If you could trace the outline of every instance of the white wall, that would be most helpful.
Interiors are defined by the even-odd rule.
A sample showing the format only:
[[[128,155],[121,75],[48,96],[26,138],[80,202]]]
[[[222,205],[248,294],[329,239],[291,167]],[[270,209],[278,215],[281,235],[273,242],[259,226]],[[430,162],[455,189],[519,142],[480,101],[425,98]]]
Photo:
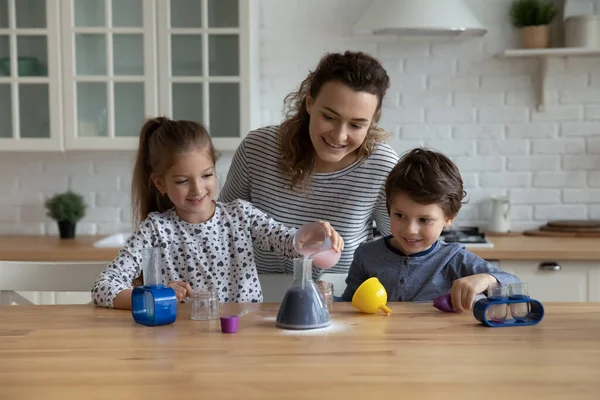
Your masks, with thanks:
[[[489,31],[484,37],[468,41],[422,42],[352,37],[350,28],[370,2],[359,0],[260,0],[260,48],[262,124],[280,122],[283,97],[295,88],[326,51],[362,50],[377,56],[384,64],[393,80],[380,125],[394,133],[390,143],[400,153],[415,146],[423,145],[441,150],[457,162],[463,174],[470,201],[460,212],[459,225],[474,224],[485,227],[489,213],[488,195],[506,193],[512,200],[511,218],[514,229],[535,227],[550,219],[577,218],[600,218],[600,57],[557,59],[551,64],[547,112],[538,114],[535,107],[535,88],[538,66],[534,60],[503,59],[494,56],[503,49],[519,47],[518,32],[509,25],[507,16],[510,0],[467,0]],[[108,233],[129,229],[129,189],[133,152],[77,152],[64,154],[0,153],[0,186],[4,191],[0,198],[0,233],[56,233],[55,223],[44,216],[42,201],[45,196],[69,188],[84,193],[91,207],[78,229],[80,233]],[[232,154],[225,154],[218,166],[220,176],[225,176]],[[600,12],[600,0],[594,0],[596,10]]]

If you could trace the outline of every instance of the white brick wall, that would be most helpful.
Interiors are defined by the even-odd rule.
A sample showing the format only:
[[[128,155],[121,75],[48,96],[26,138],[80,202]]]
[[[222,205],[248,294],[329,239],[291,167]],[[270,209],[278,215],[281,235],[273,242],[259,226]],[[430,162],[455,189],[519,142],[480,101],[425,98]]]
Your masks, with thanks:
[[[548,170],[554,171],[559,169],[560,161],[560,156],[549,156],[527,155],[522,156],[513,156],[507,157],[507,171],[525,171]]]
[[[553,59],[549,66],[546,113],[538,113],[535,105],[538,62],[530,59],[506,59],[495,56],[498,52],[519,46],[519,32],[508,24],[508,10],[511,0],[466,0],[489,31],[484,37],[465,41],[448,40],[436,41],[397,40],[393,38],[353,37],[350,33],[352,24],[369,5],[362,0],[260,0],[260,95],[262,124],[278,123],[282,117],[282,99],[298,85],[324,52],[349,49],[366,51],[378,57],[391,75],[392,85],[385,103],[380,125],[393,133],[390,143],[400,154],[415,146],[426,145],[446,152],[460,167],[470,200],[461,211],[457,224],[486,226],[489,215],[489,196],[498,193],[508,194],[513,204],[510,215],[514,229],[534,228],[549,219],[572,218],[600,218],[600,61],[600,57]],[[89,213],[78,227],[80,233],[109,233],[130,229],[130,186],[134,152],[74,152],[65,154],[47,153],[0,153],[0,233],[56,234],[56,224],[45,216],[43,200],[54,193],[70,189],[82,192],[89,204]],[[221,185],[231,160],[231,153],[225,153],[217,165]],[[595,0],[596,9],[600,11],[600,0]]]
[[[588,172],[588,183],[589,187],[591,187],[595,188],[600,187],[600,171],[592,171]]]
[[[585,118],[586,120],[595,121],[600,120],[600,105],[598,106],[586,106],[585,109]]]
[[[512,139],[544,138],[558,138],[559,126],[560,125],[552,123],[538,123],[534,124],[512,123],[506,124],[507,138]]]
[[[530,109],[523,107],[510,107],[480,107],[478,110],[478,122],[485,123],[503,123],[526,122],[529,120]]]
[[[532,186],[542,188],[582,188],[586,186],[585,178],[587,173],[583,171],[573,171],[571,172],[534,172]]]
[[[587,213],[586,206],[582,204],[577,205],[538,205],[534,207],[534,219],[543,222],[552,219],[587,219]]]
[[[520,204],[553,204],[560,203],[561,191],[557,189],[549,189],[530,188],[526,189],[509,189],[509,200],[513,205]]]
[[[476,156],[472,157],[452,157],[455,162],[463,174],[466,172],[476,172],[480,174],[487,171],[502,171],[504,167],[504,159],[501,157],[495,157],[491,156],[485,157],[479,157]]]
[[[600,154],[600,137],[596,137],[594,138],[589,138],[587,141],[587,152],[590,154]]]
[[[57,234],[58,230],[55,222],[45,215],[44,200],[53,194],[70,189],[82,194],[88,206],[87,216],[77,225],[77,232],[81,234],[106,234],[131,231],[131,206],[130,202],[131,176],[135,153],[131,152],[68,152],[63,154],[41,153],[37,154],[19,153],[0,153],[0,186],[2,190],[0,197],[0,234]],[[219,186],[223,180],[231,161],[231,153],[223,154],[217,165]]]

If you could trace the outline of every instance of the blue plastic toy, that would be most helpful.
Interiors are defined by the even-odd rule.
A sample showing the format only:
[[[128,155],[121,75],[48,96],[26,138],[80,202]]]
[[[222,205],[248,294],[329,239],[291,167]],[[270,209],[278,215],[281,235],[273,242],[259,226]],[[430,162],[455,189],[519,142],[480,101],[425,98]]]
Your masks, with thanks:
[[[132,294],[132,311],[133,319],[138,323],[149,326],[155,326],[173,323],[176,319],[177,315],[177,300],[175,292],[172,288],[161,285],[143,286],[134,288]]]
[[[169,324],[173,323],[176,319],[177,315],[177,306],[178,302],[175,292],[172,288],[163,286],[159,271],[159,266],[161,254],[159,248],[150,248],[142,250],[142,266],[144,281],[144,286],[134,288],[132,294],[132,315],[135,322],[149,326],[155,326]]]
[[[484,299],[481,299],[474,304],[473,309],[474,317],[485,325],[491,327],[524,326],[528,326],[535,325],[543,319],[544,315],[544,307],[540,302],[527,296],[524,296],[518,299],[509,299],[508,297],[496,298],[489,297]],[[518,303],[529,303],[529,311],[523,318],[515,319],[513,318],[500,321],[489,320],[487,313],[488,308],[495,305],[506,304],[515,304]]]

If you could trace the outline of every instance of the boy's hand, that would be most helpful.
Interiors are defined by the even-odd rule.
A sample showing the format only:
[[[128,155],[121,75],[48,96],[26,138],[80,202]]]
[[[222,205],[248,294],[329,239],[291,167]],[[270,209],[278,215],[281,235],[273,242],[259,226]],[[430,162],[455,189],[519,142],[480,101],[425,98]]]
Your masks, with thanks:
[[[178,302],[182,302],[185,298],[191,296],[192,291],[191,287],[188,282],[176,281],[173,281],[169,282],[168,287],[170,287],[175,291]]]
[[[332,248],[337,252],[341,252],[344,247],[344,243],[343,239],[335,229],[331,226],[329,222],[320,220],[316,222],[318,222],[322,227],[326,235],[331,238]]]
[[[485,273],[468,276],[458,279],[453,282],[451,293],[451,300],[454,311],[460,312],[470,310],[475,296],[487,289],[489,285],[496,282],[496,278],[490,274]]]

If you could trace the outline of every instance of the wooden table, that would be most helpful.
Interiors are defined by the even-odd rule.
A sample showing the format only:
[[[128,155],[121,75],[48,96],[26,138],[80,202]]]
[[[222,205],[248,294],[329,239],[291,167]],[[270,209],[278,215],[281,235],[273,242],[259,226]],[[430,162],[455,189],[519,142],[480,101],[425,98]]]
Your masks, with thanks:
[[[100,309],[89,306],[34,306],[0,307],[0,398],[4,400],[57,399],[375,399],[391,398],[412,399],[597,399],[600,394],[600,303],[547,303],[544,321],[533,327],[485,328],[469,314],[447,314],[436,310],[429,304],[391,303],[392,316],[358,314],[349,304],[335,303],[332,326],[326,330],[297,332],[279,330],[273,326],[279,304],[248,304],[252,311],[241,319],[239,333],[230,335],[220,333],[218,321],[189,321],[189,305],[182,305],[177,322],[170,326],[150,327],[134,324],[129,311]],[[241,305],[229,304],[221,307],[224,313],[239,312]]]

